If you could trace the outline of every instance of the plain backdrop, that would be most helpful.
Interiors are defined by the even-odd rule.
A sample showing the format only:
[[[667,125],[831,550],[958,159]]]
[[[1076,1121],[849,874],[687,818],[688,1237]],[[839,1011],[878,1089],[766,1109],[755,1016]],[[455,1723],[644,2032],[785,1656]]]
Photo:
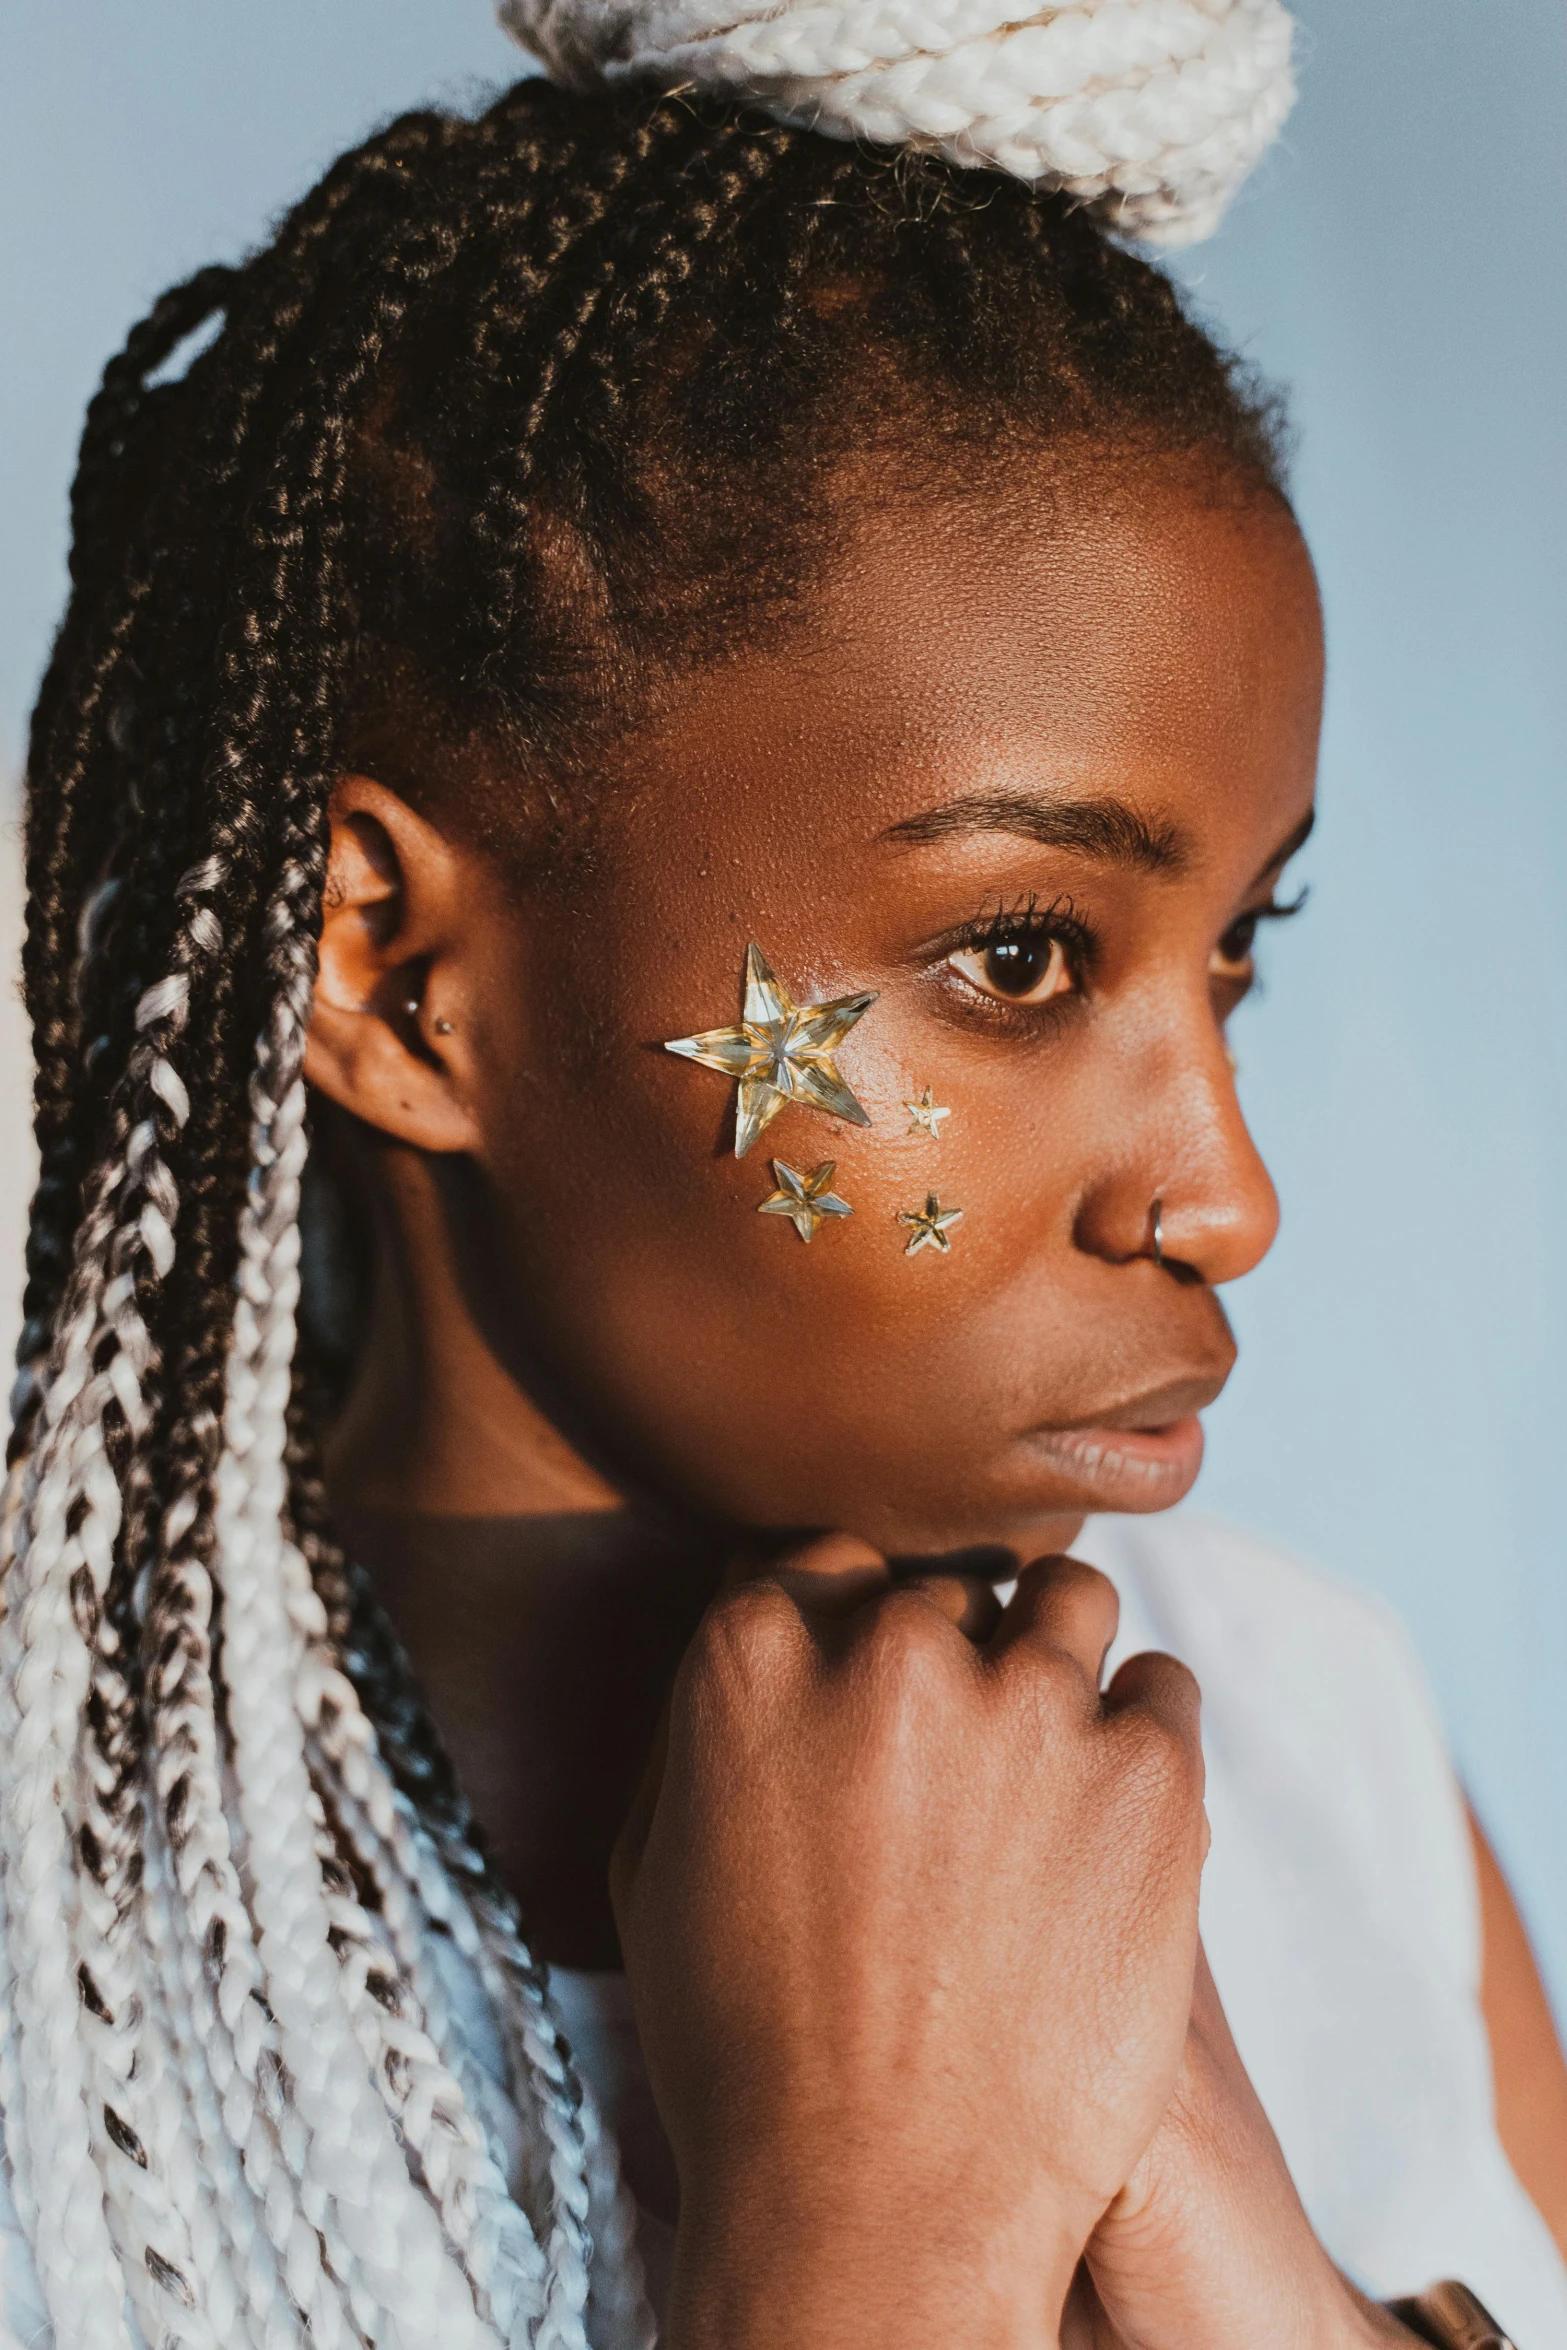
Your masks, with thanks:
[[[1433,1676],[1465,1776],[1518,1886],[1560,2002],[1567,2004],[1567,1587],[1567,1441],[1567,707],[1563,383],[1567,376],[1567,13],[1558,0],[1300,0],[1302,101],[1285,139],[1216,240],[1180,266],[1226,334],[1294,388],[1299,506],[1322,573],[1331,642],[1331,695],[1310,915],[1267,944],[1268,991],[1237,1023],[1244,1096],[1284,1194],[1284,1233],[1269,1264],[1234,1294],[1243,1366],[1217,1410],[1201,1498],[1390,1597],[1409,1623]],[[28,701],[62,594],[66,492],[79,419],[103,359],[164,284],[211,257],[238,254],[346,142],[405,104],[511,77],[516,56],[479,0],[5,0],[0,53],[0,774],[15,776]],[[21,1031],[8,993],[0,1007],[0,1259],[9,1271],[28,1173]],[[15,941],[15,886],[0,910]]]

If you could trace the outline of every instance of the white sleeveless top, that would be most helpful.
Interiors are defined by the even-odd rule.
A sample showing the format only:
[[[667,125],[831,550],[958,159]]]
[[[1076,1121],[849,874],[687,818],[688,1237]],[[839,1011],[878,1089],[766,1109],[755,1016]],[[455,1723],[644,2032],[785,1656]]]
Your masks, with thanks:
[[[1318,2233],[1336,2261],[1376,2298],[1393,2298],[1455,2274],[1473,2287],[1525,2350],[1567,2350],[1567,2273],[1546,2227],[1513,2175],[1495,2132],[1488,2044],[1478,2002],[1481,1949],[1477,1890],[1463,1805],[1425,1678],[1400,1625],[1388,1609],[1216,1519],[1181,1511],[1169,1517],[1094,1519],[1072,1549],[1116,1582],[1123,1611],[1109,1670],[1140,1649],[1162,1648],[1185,1661],[1201,1682],[1211,1844],[1201,1897],[1204,1941],[1235,2037]],[[555,1975],[566,2030],[605,2107],[628,2135],[646,2136],[650,2106],[622,1977]],[[669,2230],[644,2217],[641,2239],[655,2301],[671,2248]]]
[[[1212,1842],[1201,1899],[1204,1940],[1236,2039],[1317,2230],[1334,2258],[1377,2298],[1410,2292],[1448,2274],[1469,2282],[1525,2350],[1567,2350],[1567,2275],[1546,2228],[1512,2174],[1495,2133],[1487,2043],[1478,2003],[1480,1940],[1478,1901],[1463,1809],[1428,1689],[1403,1632],[1386,1609],[1218,1521],[1184,1511],[1170,1518],[1093,1520],[1073,1550],[1111,1575],[1122,1597],[1122,1621],[1110,1668],[1141,1648],[1164,1648],[1186,1661],[1201,1682]],[[656,2127],[622,1978],[554,1972],[566,2033],[608,2119],[630,2140]],[[49,2330],[0,2166],[0,2350],[48,2350]],[[670,2230],[644,2213],[639,2235],[655,2305],[667,2278]],[[463,2006],[481,2004],[470,1980]]]

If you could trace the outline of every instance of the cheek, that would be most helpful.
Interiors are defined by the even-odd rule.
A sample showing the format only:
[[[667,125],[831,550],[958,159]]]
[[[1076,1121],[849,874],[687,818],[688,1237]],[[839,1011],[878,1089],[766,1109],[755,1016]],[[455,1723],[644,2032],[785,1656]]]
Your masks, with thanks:
[[[566,1050],[542,1058],[554,1075],[502,1088],[490,1164],[518,1306],[549,1366],[585,1402],[602,1442],[664,1489],[750,1523],[883,1523],[902,1506],[921,1514],[992,1506],[1009,1444],[1042,1419],[1073,1415],[1084,1347],[1070,1340],[1073,1172],[1061,1162],[1063,1128],[1047,1084],[965,1064],[963,1054],[900,1051],[899,1022],[872,1014],[838,1052],[838,1067],[874,1120],[867,1130],[787,1104],[741,1161],[734,1158],[735,1083],[643,1044],[587,1058]],[[831,1188],[854,1213],[822,1219],[807,1243],[789,1217],[761,1210],[780,1185],[774,1160],[810,1179],[831,1160]],[[950,1112],[938,1139],[914,1125],[906,1106],[928,1087]]]

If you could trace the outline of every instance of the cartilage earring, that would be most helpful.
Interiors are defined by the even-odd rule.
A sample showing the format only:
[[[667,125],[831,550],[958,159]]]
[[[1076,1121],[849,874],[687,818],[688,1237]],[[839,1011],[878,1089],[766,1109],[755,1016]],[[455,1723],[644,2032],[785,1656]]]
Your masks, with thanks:
[[[668,1041],[664,1049],[736,1078],[738,1085],[735,1156],[741,1158],[785,1103],[792,1100],[861,1127],[871,1124],[870,1117],[838,1072],[831,1056],[877,996],[868,991],[817,1005],[796,1006],[754,943],[747,948],[743,1015],[739,1025]]]
[[[1165,1261],[1163,1247],[1162,1199],[1156,1197],[1152,1206],[1152,1224],[1153,1260],[1156,1266],[1163,1267]]]
[[[960,1208],[943,1209],[936,1194],[927,1194],[923,1208],[899,1213],[898,1222],[912,1230],[904,1253],[911,1257],[927,1248],[934,1248],[944,1255],[951,1250],[950,1229],[964,1216]]]
[[[807,1175],[775,1158],[772,1163],[777,1188],[759,1207],[758,1213],[789,1217],[803,1241],[811,1242],[821,1221],[852,1216],[853,1206],[831,1189],[836,1162],[822,1162]]]
[[[453,1023],[449,1018],[440,1017],[433,1022],[434,1032],[438,1035],[446,1036],[453,1033]]]
[[[932,1139],[939,1140],[941,1123],[952,1114],[950,1108],[938,1105],[934,1101],[932,1088],[927,1085],[918,1099],[904,1102],[904,1106],[910,1116],[909,1133],[926,1132]]]

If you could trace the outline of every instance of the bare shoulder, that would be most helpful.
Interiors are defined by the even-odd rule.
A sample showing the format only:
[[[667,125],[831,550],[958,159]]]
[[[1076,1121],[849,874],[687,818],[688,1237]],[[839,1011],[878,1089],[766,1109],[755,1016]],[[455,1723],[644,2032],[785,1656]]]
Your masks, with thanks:
[[[1472,1809],[1469,1818],[1479,1892],[1483,1943],[1481,2000],[1491,2052],[1498,2132],[1513,2169],[1567,2257],[1567,2067],[1529,1938],[1504,1874]]]

